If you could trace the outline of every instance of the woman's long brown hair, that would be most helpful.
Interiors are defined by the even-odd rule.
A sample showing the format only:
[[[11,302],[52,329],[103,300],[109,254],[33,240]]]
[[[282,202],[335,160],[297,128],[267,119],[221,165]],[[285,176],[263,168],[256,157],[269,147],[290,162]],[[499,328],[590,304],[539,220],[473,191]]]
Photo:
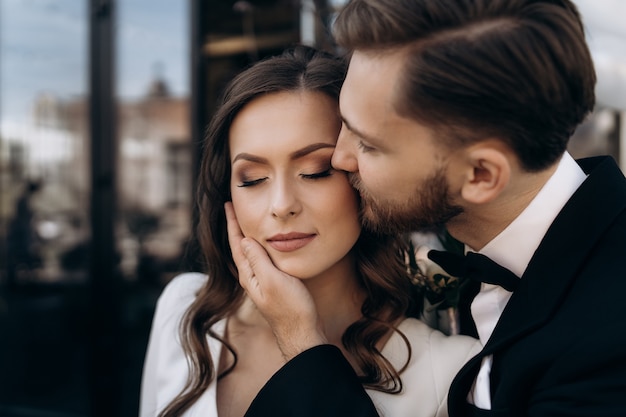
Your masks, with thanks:
[[[232,121],[245,105],[259,96],[284,91],[313,91],[325,93],[337,101],[346,70],[346,62],[342,59],[309,47],[297,46],[280,55],[258,62],[234,78],[226,88],[221,103],[206,132],[198,189],[199,219],[197,235],[205,260],[208,279],[185,314],[181,324],[181,342],[190,366],[188,380],[182,392],[161,412],[159,416],[178,416],[190,407],[202,394],[213,380],[230,372],[237,364],[237,354],[231,346],[211,329],[214,324],[234,313],[243,301],[244,293],[238,282],[237,270],[231,255],[227,234],[224,203],[230,200],[230,159],[228,143],[229,131]],[[381,354],[376,345],[404,315],[409,305],[410,286],[406,271],[403,240],[395,236],[376,235],[363,230],[354,248],[359,278],[367,296],[362,308],[362,317],[346,329],[342,341],[346,349],[354,358],[361,374],[362,382],[369,388],[395,393],[403,389],[399,373]],[[206,335],[219,339],[235,358],[233,365],[217,376],[218,358],[211,358]]]

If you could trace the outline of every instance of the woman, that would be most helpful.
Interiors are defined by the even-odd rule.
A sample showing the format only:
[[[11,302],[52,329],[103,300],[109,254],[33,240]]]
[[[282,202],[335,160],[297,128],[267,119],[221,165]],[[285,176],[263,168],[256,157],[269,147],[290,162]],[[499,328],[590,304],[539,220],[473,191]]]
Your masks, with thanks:
[[[199,185],[200,220],[198,230],[208,274],[183,274],[169,283],[158,303],[144,369],[141,408],[141,416],[243,416],[259,389],[285,363],[269,326],[239,286],[237,272],[228,243],[224,204],[232,200],[231,208],[244,235],[261,242],[278,268],[303,280],[311,293],[329,341],[341,349],[359,375],[380,412],[393,417],[445,415],[445,398],[450,380],[476,347],[476,340],[467,337],[447,338],[415,319],[404,317],[410,303],[410,285],[406,272],[402,240],[393,236],[375,236],[361,230],[358,197],[344,173],[333,170],[330,161],[341,124],[338,114],[338,96],[345,72],[345,61],[306,47],[297,47],[279,56],[258,63],[236,77],[229,85],[207,132]],[[432,362],[439,353],[446,355],[433,366]]]

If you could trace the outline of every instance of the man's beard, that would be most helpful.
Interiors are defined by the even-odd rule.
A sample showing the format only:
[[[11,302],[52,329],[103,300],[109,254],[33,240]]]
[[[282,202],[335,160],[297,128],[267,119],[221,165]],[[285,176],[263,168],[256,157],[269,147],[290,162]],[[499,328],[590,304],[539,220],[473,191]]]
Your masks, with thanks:
[[[452,204],[448,185],[444,173],[444,169],[440,168],[430,177],[417,186],[414,193],[401,203],[381,201],[372,196],[363,185],[358,174],[350,174],[350,181],[353,187],[358,190],[361,196],[361,219],[364,227],[371,231],[386,234],[402,233],[412,231],[440,231],[445,225],[450,220],[463,212],[462,207]]]

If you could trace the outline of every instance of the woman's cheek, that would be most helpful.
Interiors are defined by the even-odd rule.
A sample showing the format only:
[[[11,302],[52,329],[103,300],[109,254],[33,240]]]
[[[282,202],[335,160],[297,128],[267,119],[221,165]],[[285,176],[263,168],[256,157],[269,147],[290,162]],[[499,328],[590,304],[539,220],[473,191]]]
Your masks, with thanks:
[[[248,236],[247,225],[248,222],[247,215],[245,208],[245,203],[239,194],[239,189],[231,186],[231,198],[236,218],[240,228],[244,236]]]
[[[258,221],[251,217],[251,212],[248,207],[244,204],[237,204],[235,198],[233,198],[233,205],[238,222],[241,230],[244,236],[249,237],[256,238],[256,226],[254,226],[258,224]]]

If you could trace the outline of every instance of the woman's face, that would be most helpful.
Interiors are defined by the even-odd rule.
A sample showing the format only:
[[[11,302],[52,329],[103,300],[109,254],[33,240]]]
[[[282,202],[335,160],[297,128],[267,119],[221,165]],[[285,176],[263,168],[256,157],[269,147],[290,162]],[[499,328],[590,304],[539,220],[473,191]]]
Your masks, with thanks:
[[[265,248],[276,266],[288,274],[304,279],[314,277],[351,262],[348,254],[358,238],[361,229],[358,215],[359,205],[356,193],[350,185],[344,172],[332,170],[330,162],[341,126],[335,101],[322,93],[297,91],[274,93],[254,99],[241,110],[232,123],[229,136],[232,174],[231,181],[232,202],[243,234],[256,240]]]

